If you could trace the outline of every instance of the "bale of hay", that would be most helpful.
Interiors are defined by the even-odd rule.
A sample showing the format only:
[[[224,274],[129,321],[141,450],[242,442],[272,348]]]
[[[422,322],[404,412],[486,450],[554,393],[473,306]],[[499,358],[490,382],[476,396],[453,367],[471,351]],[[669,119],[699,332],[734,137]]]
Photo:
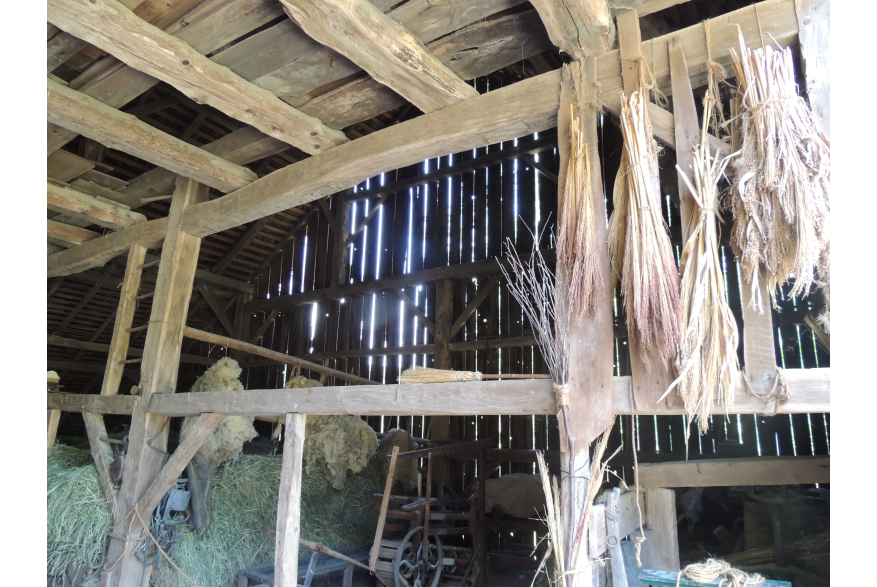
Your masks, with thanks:
[[[239,458],[244,443],[258,436],[253,424],[254,416],[225,416],[216,429],[199,448],[197,454],[213,467],[217,467],[220,463]],[[242,370],[234,359],[224,357],[211,366],[202,376],[197,379],[190,392],[226,391],[243,391],[244,387],[239,379]],[[196,419],[186,417],[181,430],[181,442],[188,434]]]
[[[84,567],[98,567],[102,565],[112,524],[112,515],[103,494],[98,475],[89,451],[56,444],[48,454],[47,476],[47,578],[60,580],[68,569]],[[99,579],[99,573],[95,573],[82,585],[96,585]]]
[[[308,416],[305,435],[304,459],[307,469],[312,470],[319,462],[324,473],[335,490],[343,489],[348,470],[355,474],[363,469],[377,448],[377,438],[373,429],[359,417],[347,415]]]
[[[380,460],[383,464],[384,475],[386,476],[389,470],[389,464],[386,457],[392,453],[393,447],[399,446],[399,453],[417,450],[417,444],[406,430],[394,428],[386,432],[381,440],[378,451]],[[414,491],[417,487],[418,469],[416,459],[397,463],[394,476],[394,486],[400,482],[404,491]]]

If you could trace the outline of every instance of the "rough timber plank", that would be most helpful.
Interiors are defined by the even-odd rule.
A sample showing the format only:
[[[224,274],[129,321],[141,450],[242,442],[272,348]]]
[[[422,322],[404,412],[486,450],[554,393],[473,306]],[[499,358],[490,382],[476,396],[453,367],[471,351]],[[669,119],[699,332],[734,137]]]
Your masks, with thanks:
[[[82,394],[48,393],[48,408],[71,412],[89,412],[102,414],[123,415],[131,415],[139,397],[127,395],[105,396],[94,394]]]
[[[163,454],[155,449],[166,451],[168,434],[166,417],[146,413],[145,407],[152,395],[158,393],[172,394],[176,387],[182,335],[191,296],[201,239],[181,230],[182,218],[185,209],[207,198],[208,187],[182,177],[178,181],[167,220],[169,229],[164,243],[141,366],[140,388],[142,401],[136,404],[132,419],[129,447],[115,520],[118,525],[143,495],[162,466]],[[145,572],[143,563],[134,556],[132,546],[137,543],[127,541],[128,536],[139,536],[142,525],[139,519],[129,519],[115,530],[123,539],[111,538],[107,559],[114,562],[108,578],[110,585],[139,585]]]
[[[640,464],[639,473],[640,484],[644,487],[695,487],[765,485],[785,485],[823,483],[830,483],[830,456],[771,457],[712,459],[676,462]]]
[[[420,40],[403,26],[381,12],[366,0],[281,0],[287,12],[311,37],[341,53],[368,72],[373,78],[394,90],[427,113],[478,95],[476,90],[462,81],[429,52]]]
[[[296,587],[297,583],[299,550],[299,539],[301,527],[301,486],[303,453],[305,440],[306,414],[288,413],[285,419],[285,434],[278,504],[276,535],[274,578],[274,587]]]
[[[256,179],[256,175],[250,170],[222,159],[159,130],[154,127],[104,104],[83,93],[72,90],[48,78],[48,119],[58,125],[93,139],[100,143],[135,156],[224,192],[228,192],[248,184]]]
[[[146,23],[114,0],[49,0],[48,19],[58,27],[112,54],[137,70],[170,84],[198,103],[208,104],[230,116],[309,153],[321,152],[348,141],[342,133],[329,129],[318,120],[304,114],[283,102],[272,93],[246,81],[226,68],[213,62],[186,43]]]
[[[586,56],[592,56],[605,52],[610,47],[610,32],[612,24],[609,6],[606,0],[533,0],[533,4],[539,14],[554,45],[571,56],[573,60],[579,60]]]
[[[55,212],[76,214],[85,216],[94,223],[107,228],[118,229],[129,227],[146,220],[145,216],[139,213],[131,211],[116,205],[105,202],[83,192],[55,184],[47,181],[47,208]]]
[[[101,236],[99,233],[78,227],[48,219],[47,220],[47,237],[49,242],[67,247],[73,247],[97,239]]]
[[[828,0],[796,0],[795,5],[800,31],[801,56],[806,82],[806,93],[819,128],[830,139],[830,12]]]

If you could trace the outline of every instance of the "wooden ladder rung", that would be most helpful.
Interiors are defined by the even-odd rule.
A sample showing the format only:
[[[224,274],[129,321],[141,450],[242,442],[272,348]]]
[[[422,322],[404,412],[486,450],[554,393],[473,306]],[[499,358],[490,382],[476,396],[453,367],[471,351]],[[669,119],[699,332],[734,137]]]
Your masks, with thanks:
[[[141,271],[152,266],[158,265],[160,263],[160,259],[146,263],[144,263],[141,267]]]
[[[118,365],[122,365],[129,364],[138,363],[142,361],[142,356],[141,358],[137,358],[124,360],[118,362]]]
[[[126,329],[127,332],[130,333],[136,332],[147,329],[149,325],[148,322],[147,324],[140,326]]]
[[[136,296],[134,299],[136,301],[147,299],[153,297],[155,292],[154,291],[148,293]]]

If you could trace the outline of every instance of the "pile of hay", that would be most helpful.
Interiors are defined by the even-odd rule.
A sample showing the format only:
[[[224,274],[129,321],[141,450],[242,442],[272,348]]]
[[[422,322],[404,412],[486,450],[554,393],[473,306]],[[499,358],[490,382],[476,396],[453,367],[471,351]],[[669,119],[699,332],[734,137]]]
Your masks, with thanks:
[[[171,557],[179,567],[203,587],[234,587],[239,569],[268,563],[274,560],[277,504],[282,457],[244,455],[239,459],[221,466],[214,475],[212,522],[205,534],[199,535],[185,527]],[[370,493],[380,491],[384,480],[380,463],[373,459],[358,475],[349,475],[341,491],[333,489],[325,476],[319,469],[303,471],[301,537],[337,549],[354,544],[372,542],[377,519]],[[159,587],[190,587],[189,583],[178,573],[165,564],[153,574],[153,584]],[[300,556],[310,555],[311,551],[301,546]]]
[[[68,567],[86,566],[99,567],[102,563],[112,525],[112,517],[102,491],[98,475],[89,451],[56,444],[48,455],[47,476],[47,575],[51,578],[63,577]],[[96,585],[99,578],[97,572],[83,585]]]
[[[197,454],[214,468],[226,461],[235,459],[240,456],[244,443],[258,436],[253,424],[254,416],[225,416],[216,429],[199,448]],[[244,387],[239,379],[242,370],[234,359],[224,357],[211,366],[202,376],[197,379],[190,392],[227,391],[243,391]],[[181,440],[185,438],[197,418],[186,417],[181,430]]]
[[[282,456],[246,455],[220,466],[214,473],[212,521],[210,528],[202,535],[184,528],[171,556],[176,564],[203,587],[234,587],[239,569],[271,562],[274,557],[277,505]],[[49,574],[60,575],[70,561],[98,566],[102,564],[111,525],[111,517],[101,492],[97,474],[88,451],[57,445],[49,456],[47,569]],[[302,483],[302,514],[301,537],[336,548],[373,541],[376,522],[375,508],[369,495],[382,490],[384,479],[381,463],[374,457],[360,473],[348,476],[343,490],[334,490],[320,469],[304,472]],[[161,587],[191,586],[184,578],[162,561],[160,566],[153,574],[152,584]],[[311,552],[302,546],[301,556]]]

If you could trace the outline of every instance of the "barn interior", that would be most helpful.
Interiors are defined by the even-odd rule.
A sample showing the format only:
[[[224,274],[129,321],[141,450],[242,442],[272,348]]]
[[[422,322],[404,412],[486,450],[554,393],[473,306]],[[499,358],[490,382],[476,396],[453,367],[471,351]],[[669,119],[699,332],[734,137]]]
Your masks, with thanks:
[[[47,247],[48,494],[47,585],[166,586],[572,586],[719,585],[728,569],[709,574],[716,559],[774,585],[818,587],[829,583],[830,328],[827,170],[829,137],[829,3],[818,0],[225,0],[48,0]],[[751,260],[752,214],[745,206],[746,153],[781,160],[800,217],[775,213],[763,249],[783,230],[811,247],[793,269]],[[632,295],[649,274],[677,296],[672,315],[645,325]],[[799,169],[758,142],[771,132],[800,148]],[[794,90],[755,99],[753,87],[773,80]],[[751,126],[766,112],[781,122],[759,135]],[[754,188],[777,199],[775,184]]]

